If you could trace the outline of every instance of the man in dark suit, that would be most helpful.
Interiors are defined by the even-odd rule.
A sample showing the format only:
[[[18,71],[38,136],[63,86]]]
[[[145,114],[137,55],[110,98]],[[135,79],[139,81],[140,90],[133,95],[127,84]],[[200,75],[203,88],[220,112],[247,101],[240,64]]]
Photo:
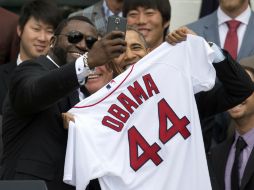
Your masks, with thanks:
[[[19,54],[15,56],[15,60],[0,66],[0,115],[2,115],[2,107],[4,99],[8,90],[10,76],[12,72],[21,62],[26,60],[35,58],[39,56],[48,52],[49,48],[50,40],[56,27],[60,20],[60,15],[56,4],[46,1],[34,0],[28,2],[24,4],[22,8],[17,26],[15,26],[15,34],[20,38],[20,44],[15,44],[19,50]],[[2,156],[2,136],[0,132],[0,161]],[[0,122],[0,131],[2,131],[2,125]],[[2,30],[6,30],[4,26]],[[10,16],[6,16],[5,18]]]
[[[51,47],[47,56],[41,56],[36,59],[26,61],[22,63],[14,71],[10,81],[10,88],[5,100],[3,107],[3,133],[4,151],[2,163],[2,168],[0,172],[1,179],[41,179],[46,181],[49,190],[64,189],[75,189],[63,183],[63,173],[64,161],[67,137],[67,132],[63,127],[63,123],[61,113],[68,111],[74,105],[79,101],[79,87],[84,84],[86,77],[91,72],[94,67],[109,63],[116,57],[124,51],[126,43],[123,39],[123,33],[119,31],[112,32],[97,42],[98,35],[96,29],[92,23],[85,17],[72,17],[60,23],[55,31],[55,34],[51,41]]]
[[[254,153],[253,149],[254,145],[254,93],[245,100],[245,101],[233,108],[228,111],[232,119],[235,132],[228,140],[214,148],[209,156],[211,174],[211,178],[213,183],[214,189],[223,190],[237,189],[242,190],[250,190],[254,189]],[[231,181],[232,174],[235,161],[235,156],[237,140],[240,136],[245,143],[245,147],[241,150],[238,164],[239,168],[237,171],[239,178],[235,180]],[[254,83],[254,63],[252,59],[252,62],[243,62],[241,63],[244,67],[246,71],[251,77]],[[237,180],[239,184],[239,188],[238,189],[234,183]]]
[[[0,8],[0,24],[1,28],[0,33],[0,65],[4,64],[11,61],[15,60],[18,53],[19,47],[19,43],[18,36],[16,30],[18,22],[19,16],[1,7]]]
[[[9,78],[14,68],[22,62],[31,59],[38,57],[38,56],[47,54],[49,48],[50,40],[56,27],[60,20],[60,16],[59,11],[56,4],[47,1],[33,0],[23,5],[20,15],[18,24],[15,28],[15,33],[20,37],[19,53],[12,62],[5,64],[0,66],[0,115],[2,112],[2,106],[4,98],[8,89]]]

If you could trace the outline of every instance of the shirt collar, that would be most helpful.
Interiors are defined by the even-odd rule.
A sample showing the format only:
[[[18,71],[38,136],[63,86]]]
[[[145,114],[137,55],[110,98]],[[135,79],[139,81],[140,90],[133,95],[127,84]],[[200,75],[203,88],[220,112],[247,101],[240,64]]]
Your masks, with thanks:
[[[247,144],[249,148],[250,146],[250,148],[254,147],[254,137],[253,139],[254,133],[254,128],[252,129],[243,135],[241,135]],[[235,137],[235,142],[233,143],[236,143],[236,141],[240,135],[236,130]]]
[[[23,61],[21,59],[20,54],[19,52],[17,59],[17,66],[20,65]]]
[[[55,62],[48,54],[47,57],[51,62],[53,62],[54,65],[57,65],[55,66],[59,68],[60,66],[56,63]],[[17,63],[17,65],[21,64],[23,62],[20,57],[20,54],[18,54]]]
[[[49,55],[45,56],[52,62],[53,62],[54,65],[58,68],[60,68],[60,66],[56,63],[55,62]]]
[[[104,0],[103,3],[103,8],[102,6],[106,20],[109,16],[116,15],[122,17],[122,12],[117,13],[119,14],[114,14],[109,8],[107,5],[106,1]]]
[[[249,6],[248,7],[248,8],[238,16],[234,19],[238,21],[239,21],[243,24],[247,25],[249,21],[251,14],[251,10]],[[232,18],[225,14],[219,6],[217,13],[218,19],[218,23],[219,25],[223,24],[227,21],[232,20]]]

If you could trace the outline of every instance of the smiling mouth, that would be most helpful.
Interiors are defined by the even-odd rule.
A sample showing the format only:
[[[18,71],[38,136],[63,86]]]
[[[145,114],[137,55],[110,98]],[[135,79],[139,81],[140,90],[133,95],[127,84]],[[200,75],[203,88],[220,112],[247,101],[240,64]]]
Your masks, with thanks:
[[[88,76],[88,80],[92,79],[96,79],[100,77],[102,75],[100,74],[92,74]]]
[[[145,35],[151,30],[143,28],[140,28],[138,29],[140,33],[141,32],[144,36]]]
[[[39,45],[35,45],[35,48],[40,51],[44,51],[46,48],[46,46]]]

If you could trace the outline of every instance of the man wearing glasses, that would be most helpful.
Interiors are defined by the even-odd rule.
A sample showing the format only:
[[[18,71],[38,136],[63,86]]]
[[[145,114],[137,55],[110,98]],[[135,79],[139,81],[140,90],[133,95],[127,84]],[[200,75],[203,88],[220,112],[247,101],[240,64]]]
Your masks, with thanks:
[[[61,113],[68,111],[68,110],[83,98],[78,89],[85,83],[85,80],[94,67],[110,63],[115,58],[125,51],[126,42],[121,38],[124,34],[116,31],[107,35],[97,42],[98,33],[91,21],[84,17],[76,16],[63,21],[59,24],[51,41],[50,49],[47,56],[40,56],[39,58],[23,62],[14,72],[11,78],[10,89],[3,107],[3,126],[4,148],[4,155],[0,172],[1,179],[9,180],[14,179],[18,180],[23,179],[38,179],[45,180],[49,190],[63,190],[74,189],[74,187],[62,183],[65,152],[67,137],[67,132],[63,127]]]

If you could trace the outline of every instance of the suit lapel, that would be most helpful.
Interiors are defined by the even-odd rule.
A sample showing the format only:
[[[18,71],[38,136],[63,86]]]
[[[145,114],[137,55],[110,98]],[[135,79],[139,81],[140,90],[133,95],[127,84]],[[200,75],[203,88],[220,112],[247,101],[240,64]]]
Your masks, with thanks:
[[[250,156],[246,165],[243,176],[240,189],[243,190],[249,181],[252,176],[253,176],[254,172],[254,148],[253,148]]]
[[[215,175],[216,173],[218,183],[220,187],[224,187],[221,189],[225,189],[225,171],[228,158],[228,157],[234,138],[232,137],[224,143],[220,145],[216,148],[215,149],[213,153],[213,164]]]
[[[208,21],[207,23],[204,27],[204,38],[208,41],[214,42],[215,43],[219,46],[221,46],[220,43],[219,35],[218,24],[217,11],[216,11],[211,15],[211,19],[209,23]]]
[[[254,46],[253,48],[254,40],[253,36],[254,30],[254,12],[251,12],[251,16],[244,35],[243,38],[242,44],[239,51],[237,59],[239,60],[245,57],[252,55],[254,52]]]
[[[94,5],[93,19],[96,24],[94,24],[98,27],[98,31],[99,30],[103,29],[102,28],[106,30],[106,22],[104,14],[102,7],[103,7],[103,1],[99,1],[98,3]],[[99,31],[101,32],[103,31]]]

